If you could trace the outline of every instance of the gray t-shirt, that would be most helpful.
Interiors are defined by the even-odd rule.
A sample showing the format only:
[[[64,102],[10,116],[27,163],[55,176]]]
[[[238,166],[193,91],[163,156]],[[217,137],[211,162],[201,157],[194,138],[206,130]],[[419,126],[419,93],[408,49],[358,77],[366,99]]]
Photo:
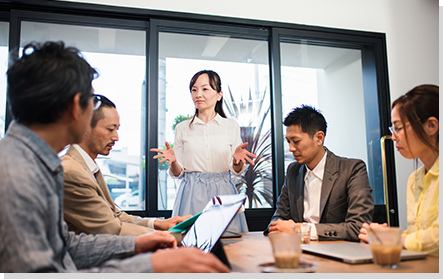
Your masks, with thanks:
[[[63,170],[60,159],[48,144],[34,132],[13,120],[5,136],[0,143],[0,273],[19,272],[130,272],[152,272],[150,254],[134,255],[135,243],[135,236],[93,235],[80,234],[76,235],[72,232],[68,232],[63,216]]]

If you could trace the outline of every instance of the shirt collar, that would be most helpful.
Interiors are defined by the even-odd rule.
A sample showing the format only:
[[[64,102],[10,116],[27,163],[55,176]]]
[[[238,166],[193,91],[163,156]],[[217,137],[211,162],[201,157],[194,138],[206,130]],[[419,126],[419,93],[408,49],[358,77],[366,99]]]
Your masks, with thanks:
[[[22,142],[32,150],[52,172],[56,173],[62,171],[61,164],[61,160],[49,144],[33,131],[25,126],[15,121],[12,121],[8,129],[7,134],[17,140]]]
[[[437,158],[430,170],[427,172],[430,173],[431,175],[438,176],[439,174],[439,157],[437,157]]]
[[[304,179],[305,180],[307,179],[310,173],[311,173],[321,180],[321,181],[323,180],[325,165],[327,154],[326,150],[325,153],[321,160],[313,170],[311,170],[307,167],[307,163],[305,166],[306,166],[306,173]]]
[[[92,158],[77,144],[72,144],[72,145],[80,154],[88,167],[93,174],[97,173],[99,171],[99,167],[98,166]]]
[[[216,115],[212,120],[207,123],[208,125],[209,123],[213,122],[219,125],[222,123],[220,122],[224,120],[223,119],[217,112]],[[193,124],[194,125],[198,124],[205,125],[206,123],[205,123],[197,117],[195,117]]]

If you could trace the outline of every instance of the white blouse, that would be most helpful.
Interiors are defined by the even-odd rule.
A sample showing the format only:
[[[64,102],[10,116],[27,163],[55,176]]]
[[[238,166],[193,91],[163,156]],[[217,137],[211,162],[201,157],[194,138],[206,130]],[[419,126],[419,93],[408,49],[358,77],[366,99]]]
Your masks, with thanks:
[[[175,138],[173,147],[177,161],[181,165],[182,170],[179,176],[175,176],[169,168],[169,174],[174,178],[179,178],[183,176],[184,172],[225,172],[229,170],[235,175],[239,175],[247,168],[245,163],[239,173],[235,172],[232,165],[232,157],[237,147],[241,144],[240,128],[236,121],[231,119],[223,118],[218,113],[211,121],[206,124],[195,116],[194,122],[189,126],[192,118],[179,123],[176,127],[175,132]]]

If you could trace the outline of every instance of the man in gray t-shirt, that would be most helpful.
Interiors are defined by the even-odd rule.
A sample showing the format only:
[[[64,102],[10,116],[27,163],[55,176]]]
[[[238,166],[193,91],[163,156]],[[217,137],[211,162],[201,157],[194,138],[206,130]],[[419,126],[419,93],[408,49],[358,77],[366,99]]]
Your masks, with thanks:
[[[10,67],[7,73],[8,79],[8,103],[14,118],[9,127],[6,135],[0,142],[0,244],[0,273],[19,272],[196,272],[229,272],[228,268],[213,255],[204,254],[195,248],[169,249],[151,253],[145,253],[167,247],[175,248],[177,244],[174,237],[166,232],[159,231],[139,236],[88,235],[84,234],[76,235],[68,230],[63,218],[63,168],[57,154],[68,144],[80,142],[89,128],[93,109],[101,102],[94,96],[91,83],[97,73],[81,56],[76,48],[66,48],[62,42],[48,42],[43,44],[32,43],[24,47],[22,57]]]

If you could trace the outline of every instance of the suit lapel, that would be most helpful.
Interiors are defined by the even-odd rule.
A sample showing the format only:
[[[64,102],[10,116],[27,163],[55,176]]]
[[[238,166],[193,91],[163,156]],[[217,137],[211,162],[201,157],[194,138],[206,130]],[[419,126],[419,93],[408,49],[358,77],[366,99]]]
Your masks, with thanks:
[[[86,171],[86,172],[91,179],[96,181],[96,179],[92,173],[81,155],[76,148],[71,145],[68,150],[66,154],[70,156],[82,166]]]
[[[324,209],[329,197],[330,193],[337,178],[337,159],[334,154],[327,149],[326,150],[327,154],[325,167],[322,185],[321,191],[320,204],[320,220],[321,220]]]
[[[91,171],[81,155],[78,151],[77,149],[72,146],[70,146],[66,154],[70,156],[75,160],[83,167],[90,178],[98,184],[97,190],[100,196],[104,198],[112,209],[115,211],[116,210],[114,201],[112,199],[103,176],[100,170],[94,175]]]
[[[108,202],[111,207],[113,208],[115,207],[115,203],[113,201],[111,197],[106,183],[102,174],[100,170],[95,174],[95,176],[97,181],[102,191],[103,195]]]

